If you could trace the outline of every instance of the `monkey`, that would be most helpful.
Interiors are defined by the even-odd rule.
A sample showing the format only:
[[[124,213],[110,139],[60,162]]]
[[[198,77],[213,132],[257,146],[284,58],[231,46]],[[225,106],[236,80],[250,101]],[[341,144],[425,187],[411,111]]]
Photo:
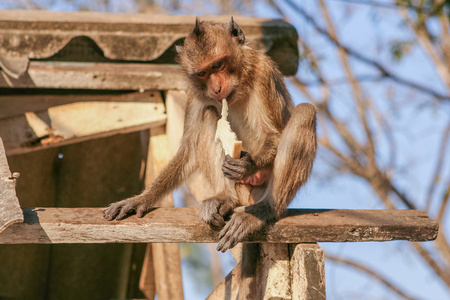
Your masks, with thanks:
[[[151,186],[146,188],[141,194],[109,205],[104,211],[104,216],[107,220],[122,219],[134,212],[140,218],[154,206],[156,202],[185,182],[189,176],[196,172],[201,174],[214,193],[199,204],[199,216],[214,229],[220,230],[217,250],[224,252],[245,240],[248,236],[281,218],[300,187],[306,183],[310,175],[317,149],[316,130],[316,110],[313,105],[304,103],[295,107],[279,70],[275,63],[265,54],[252,48],[247,41],[243,31],[233,18],[224,23],[197,20],[193,29],[185,39],[184,44],[176,47],[177,59],[187,79],[187,102],[183,134],[179,150],[157,177]],[[223,98],[229,106],[228,119],[243,147],[240,158],[225,156],[214,136],[221,111]]]

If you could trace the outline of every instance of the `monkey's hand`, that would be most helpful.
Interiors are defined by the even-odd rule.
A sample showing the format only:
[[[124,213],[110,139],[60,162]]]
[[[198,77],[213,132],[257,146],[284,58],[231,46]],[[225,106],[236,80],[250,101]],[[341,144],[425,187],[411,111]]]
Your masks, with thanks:
[[[225,176],[226,177],[232,180],[239,181],[243,180],[244,178],[249,176],[253,174],[257,171],[257,167],[254,161],[251,156],[248,152],[242,151],[240,159],[235,159],[228,155],[225,156],[222,166],[222,171]]]
[[[219,235],[219,242],[217,248],[218,251],[224,252],[246,239],[249,235],[264,228],[269,223],[273,221],[269,203],[259,203],[249,206],[236,208],[230,220],[222,230]]]
[[[225,225],[225,220],[227,220],[233,212],[233,210],[236,206],[231,199],[221,199],[221,197],[212,197],[201,202],[199,208],[200,215],[203,220],[214,229],[222,229]]]
[[[120,220],[124,218],[128,215],[132,213],[136,213],[137,217],[141,218],[151,207],[149,204],[149,202],[142,198],[139,194],[138,196],[132,197],[127,199],[112,203],[103,211],[104,218],[109,221],[116,219],[116,220]]]

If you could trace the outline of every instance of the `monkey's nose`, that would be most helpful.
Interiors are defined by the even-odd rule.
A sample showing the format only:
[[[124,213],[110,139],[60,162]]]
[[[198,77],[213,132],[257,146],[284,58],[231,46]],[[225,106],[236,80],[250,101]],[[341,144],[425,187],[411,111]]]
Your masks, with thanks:
[[[219,95],[222,90],[222,87],[220,86],[214,89],[214,93],[217,95]]]

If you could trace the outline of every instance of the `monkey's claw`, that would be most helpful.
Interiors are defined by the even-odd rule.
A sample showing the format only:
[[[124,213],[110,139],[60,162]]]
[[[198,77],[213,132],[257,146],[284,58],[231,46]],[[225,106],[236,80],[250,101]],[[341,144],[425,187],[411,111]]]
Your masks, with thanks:
[[[235,206],[231,199],[226,199],[210,198],[203,201],[200,205],[199,209],[201,218],[209,225],[214,229],[222,229],[225,225],[225,221],[233,212]]]
[[[145,213],[148,209],[141,199],[138,196],[116,202],[112,203],[103,211],[103,215],[106,220],[110,221],[115,219],[120,220],[132,213],[136,213],[137,217],[142,218]]]
[[[219,235],[219,242],[217,248],[218,251],[224,252],[229,249],[234,247],[240,242],[241,242],[251,234],[263,228],[265,224],[265,222],[252,215],[247,213],[243,211],[244,207],[239,207],[241,208],[236,209],[230,220],[226,225],[221,231]]]

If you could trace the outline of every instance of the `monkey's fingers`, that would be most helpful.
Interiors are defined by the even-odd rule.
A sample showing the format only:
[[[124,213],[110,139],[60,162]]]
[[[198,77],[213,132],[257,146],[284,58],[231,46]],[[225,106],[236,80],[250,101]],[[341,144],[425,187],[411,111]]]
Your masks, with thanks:
[[[214,213],[208,221],[207,224],[211,226],[213,229],[218,230],[222,229],[225,225],[226,224],[224,218],[220,215],[217,212],[215,215]]]
[[[265,224],[265,222],[253,215],[244,212],[245,207],[238,207],[235,211],[230,220],[227,224],[222,230],[219,235],[219,242],[217,248],[218,251],[224,252],[229,249],[234,247],[240,242],[244,241],[249,235],[263,228]]]
[[[237,180],[235,181],[241,180],[245,177],[246,170],[245,166],[238,164],[238,165],[230,163],[230,162],[225,159],[221,168],[224,175],[226,177],[232,180]]]
[[[135,211],[135,209],[132,203],[126,203],[126,204],[120,207],[120,211],[116,217],[117,220],[121,220],[123,219],[131,213]]]
[[[117,202],[115,203],[111,203],[103,212],[103,216],[106,220],[110,221],[114,220],[119,212],[120,208],[117,204]]]
[[[239,226],[240,218],[235,218],[236,215],[233,215],[231,219],[227,224],[222,230],[219,235],[219,242],[217,246],[217,251],[225,252],[229,249],[234,247],[238,243],[244,239],[245,233],[242,226]]]
[[[199,208],[200,216],[204,221],[214,229],[222,229],[225,225],[225,221],[223,217],[220,213],[220,207],[224,205],[227,201],[219,199],[213,197],[202,201]]]

